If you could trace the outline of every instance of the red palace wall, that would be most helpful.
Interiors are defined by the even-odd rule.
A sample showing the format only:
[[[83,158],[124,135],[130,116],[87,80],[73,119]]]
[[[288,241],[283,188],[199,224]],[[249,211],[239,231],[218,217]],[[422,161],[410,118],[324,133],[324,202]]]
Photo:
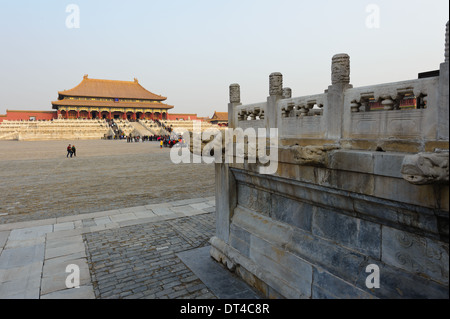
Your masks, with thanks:
[[[0,114],[0,124],[4,120],[19,120],[28,121],[33,117],[37,120],[50,120],[58,118],[57,111],[29,111],[11,110],[7,110],[5,115]],[[196,114],[171,114],[167,113],[167,120],[183,120],[187,121],[198,120],[204,120],[203,118],[199,118]]]
[[[27,121],[34,118],[36,120],[47,120],[56,119],[57,117],[57,112],[55,111],[17,111],[7,110],[5,115],[0,115],[0,123],[4,120],[9,120],[7,121],[16,120],[14,121],[20,120]]]

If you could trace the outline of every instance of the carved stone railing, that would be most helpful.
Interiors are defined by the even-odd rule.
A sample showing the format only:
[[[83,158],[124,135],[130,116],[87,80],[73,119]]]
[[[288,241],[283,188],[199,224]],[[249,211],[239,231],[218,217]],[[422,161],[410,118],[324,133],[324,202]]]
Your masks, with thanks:
[[[435,140],[436,132],[435,121],[439,107],[438,89],[440,77],[428,78],[356,88],[351,88],[345,91],[344,105],[343,130],[342,138],[347,139],[362,139],[382,141],[388,139],[425,141],[430,140]],[[411,96],[418,101],[416,108],[401,110],[400,103],[407,96]],[[384,110],[376,111],[370,111],[369,104],[371,100],[381,102]]]
[[[266,102],[244,105],[240,101],[240,88],[238,84],[230,85],[230,95],[229,118],[230,127],[252,128],[278,128],[278,136],[282,139],[290,138],[324,140],[325,143],[341,143],[344,148],[368,150],[395,150],[396,145],[407,140],[415,142],[402,150],[410,152],[421,152],[443,147],[443,142],[448,144],[448,125],[441,118],[440,114],[448,114],[448,93],[443,92],[448,85],[448,63],[442,63],[440,75],[428,78],[411,80],[354,88],[350,83],[350,58],[345,53],[333,56],[332,65],[332,83],[324,93],[298,97],[290,97],[293,91],[289,88],[282,89],[282,74],[272,73],[269,78],[269,96]],[[401,103],[406,98],[418,101],[415,108],[401,109]],[[382,110],[370,111],[369,103],[375,101],[384,106]],[[361,140],[368,141],[363,144]]]
[[[314,95],[280,100],[278,103],[278,121],[279,135],[282,137],[297,136],[301,135],[303,137],[323,137],[326,130],[325,123],[323,120],[323,113],[326,108],[327,102],[327,94]]]
[[[433,94],[433,90],[437,87],[438,77],[430,78],[391,83],[350,89],[346,91],[346,99],[350,101],[350,108],[353,113],[370,111],[369,104],[370,100],[379,101],[384,106],[384,110],[400,110],[400,101],[407,96],[411,96],[419,100],[418,108],[423,108],[423,102],[427,102],[429,92]]]

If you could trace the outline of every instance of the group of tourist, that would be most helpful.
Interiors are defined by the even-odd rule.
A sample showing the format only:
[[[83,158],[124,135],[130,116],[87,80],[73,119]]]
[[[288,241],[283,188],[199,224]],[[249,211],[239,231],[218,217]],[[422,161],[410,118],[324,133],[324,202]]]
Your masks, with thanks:
[[[168,136],[164,136],[162,137],[158,137],[157,141],[158,140],[160,144],[160,148],[165,147],[167,147],[172,148],[173,146],[186,147],[187,145],[184,140],[181,137],[175,138]]]
[[[159,139],[163,136],[157,135],[150,135],[138,136],[134,136],[130,133],[129,135],[124,138],[126,138],[128,143],[133,142],[137,142],[154,141],[159,141]]]
[[[168,135],[160,135],[138,136],[134,136],[130,134],[125,138],[127,139],[127,143],[138,142],[153,141],[157,141],[159,144],[161,149],[163,147],[167,147],[171,148],[176,145],[182,147],[186,146],[183,139],[180,137],[181,138],[172,137]]]
[[[71,159],[74,155],[76,158],[76,149],[75,145],[73,145],[69,144],[67,147],[67,157],[66,155],[67,159],[70,155]]]

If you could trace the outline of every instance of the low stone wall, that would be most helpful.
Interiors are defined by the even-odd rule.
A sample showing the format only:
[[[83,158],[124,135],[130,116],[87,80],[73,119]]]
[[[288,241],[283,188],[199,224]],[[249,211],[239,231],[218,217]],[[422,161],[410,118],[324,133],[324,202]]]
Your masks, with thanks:
[[[411,185],[400,176],[402,158],[393,159],[391,168],[380,169],[376,165],[387,158],[379,153],[369,154],[356,151],[337,151],[330,155],[334,168],[322,168],[303,166],[293,176],[285,177],[258,174],[250,169],[228,168],[233,178],[235,207],[229,220],[219,219],[217,226],[217,236],[212,239],[212,257],[226,264],[269,297],[302,298],[448,298],[448,186],[444,186],[438,190],[432,185],[425,186]],[[368,289],[365,284],[368,274],[364,270],[373,263],[380,268],[380,289]],[[356,162],[369,155],[373,155],[372,168],[369,163],[363,173],[345,170],[345,163]],[[219,203],[228,192],[218,188],[216,193]]]

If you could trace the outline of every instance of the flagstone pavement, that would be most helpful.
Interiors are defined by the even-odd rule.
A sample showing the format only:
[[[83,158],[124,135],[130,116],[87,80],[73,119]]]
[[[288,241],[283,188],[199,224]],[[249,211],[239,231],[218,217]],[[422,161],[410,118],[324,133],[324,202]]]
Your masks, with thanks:
[[[208,253],[209,240],[215,233],[215,204],[214,197],[173,201],[165,203],[53,218],[4,224],[0,224],[0,299],[120,299],[124,298],[137,299],[145,298],[158,299],[197,298],[201,299],[234,298],[240,299],[259,298],[257,294],[236,277],[211,259]]]

